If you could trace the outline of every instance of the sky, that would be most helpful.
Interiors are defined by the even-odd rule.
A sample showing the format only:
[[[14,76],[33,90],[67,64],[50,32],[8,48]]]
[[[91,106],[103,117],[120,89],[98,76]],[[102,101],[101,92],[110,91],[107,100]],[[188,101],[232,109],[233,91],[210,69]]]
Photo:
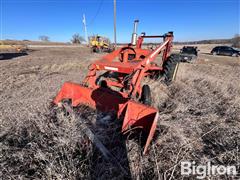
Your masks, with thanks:
[[[240,25],[240,0],[117,0],[117,42],[130,42],[133,29],[133,21],[138,18],[139,22],[138,33],[144,32],[148,35],[161,35],[169,31],[174,31],[175,41],[190,41],[208,39],[230,38],[239,33]],[[87,26],[88,35],[97,34],[106,36],[113,40],[113,0],[1,0],[1,6],[0,11],[1,19],[1,26],[0,30],[1,35],[0,39],[37,40],[40,35],[44,35],[49,36],[51,41],[69,42],[74,33],[78,33],[84,37],[84,30],[82,20],[83,14],[85,14]]]

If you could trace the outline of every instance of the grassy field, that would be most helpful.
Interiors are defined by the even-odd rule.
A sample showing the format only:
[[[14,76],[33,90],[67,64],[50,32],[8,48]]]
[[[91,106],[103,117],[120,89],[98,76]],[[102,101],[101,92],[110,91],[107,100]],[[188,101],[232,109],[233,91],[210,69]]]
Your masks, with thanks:
[[[81,123],[72,117],[65,118],[64,114],[51,105],[52,100],[65,81],[80,82],[85,75],[89,64],[99,58],[102,54],[91,54],[89,49],[85,47],[36,47],[31,49],[27,55],[0,61],[0,144],[1,148],[0,165],[3,179],[39,178],[46,179],[121,179],[125,178],[140,179],[180,179],[180,162],[184,160],[195,161],[199,164],[205,164],[208,160],[217,165],[236,165],[239,171],[240,153],[239,155],[240,143],[240,59],[235,57],[213,56],[209,54],[214,45],[198,45],[200,53],[198,61],[192,65],[187,65],[185,73],[175,82],[168,86],[159,81],[145,80],[151,85],[154,106],[159,109],[160,114],[157,132],[148,155],[141,157],[141,150],[138,144],[131,138],[124,139],[119,131],[120,123],[110,122],[106,124],[94,125],[93,129],[105,145],[117,159],[126,172],[124,173],[110,163],[104,160],[99,152],[87,139],[81,130]],[[99,114],[95,111],[84,107],[78,111],[83,122],[96,120]],[[218,176],[212,179],[226,179],[232,177]],[[175,51],[179,50],[181,46],[174,46]]]

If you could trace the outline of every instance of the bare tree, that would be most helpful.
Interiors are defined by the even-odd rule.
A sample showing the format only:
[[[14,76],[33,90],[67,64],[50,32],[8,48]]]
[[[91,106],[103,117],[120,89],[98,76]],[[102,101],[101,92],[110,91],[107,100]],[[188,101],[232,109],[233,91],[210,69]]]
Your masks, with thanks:
[[[41,35],[40,37],[39,35],[39,40],[46,42],[47,42],[51,41],[49,40],[50,38],[49,37],[45,35]]]
[[[236,34],[232,39],[232,46],[235,47],[240,48],[240,35],[238,34]]]
[[[84,40],[85,42],[85,39],[77,33],[75,33],[72,37],[71,42],[74,44],[81,44]]]

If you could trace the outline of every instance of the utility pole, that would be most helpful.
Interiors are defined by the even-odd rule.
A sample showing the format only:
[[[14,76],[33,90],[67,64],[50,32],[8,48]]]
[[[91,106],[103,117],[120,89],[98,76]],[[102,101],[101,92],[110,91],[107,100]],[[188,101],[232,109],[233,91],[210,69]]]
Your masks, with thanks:
[[[0,44],[3,44],[2,40],[3,42],[3,0],[1,0],[0,9],[0,17],[1,15],[0,20],[0,28],[1,26],[0,30],[1,32],[0,33],[0,37],[1,43]]]
[[[114,39],[115,49],[117,45],[116,32],[116,0],[114,0]]]
[[[88,36],[87,32],[86,21],[85,14],[83,14],[83,22],[85,34],[85,39],[87,44],[89,44],[88,41]]]

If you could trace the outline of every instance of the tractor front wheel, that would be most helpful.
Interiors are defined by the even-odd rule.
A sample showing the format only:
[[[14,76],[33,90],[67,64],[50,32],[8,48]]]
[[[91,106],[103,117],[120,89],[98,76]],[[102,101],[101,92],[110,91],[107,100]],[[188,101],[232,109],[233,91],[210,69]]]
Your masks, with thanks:
[[[172,55],[164,62],[163,67],[163,74],[166,82],[168,83],[172,81],[175,77],[178,64],[179,62],[180,64],[181,60],[180,56],[176,55]]]

